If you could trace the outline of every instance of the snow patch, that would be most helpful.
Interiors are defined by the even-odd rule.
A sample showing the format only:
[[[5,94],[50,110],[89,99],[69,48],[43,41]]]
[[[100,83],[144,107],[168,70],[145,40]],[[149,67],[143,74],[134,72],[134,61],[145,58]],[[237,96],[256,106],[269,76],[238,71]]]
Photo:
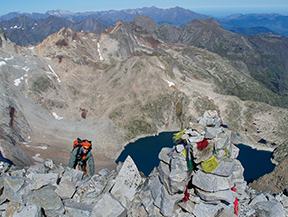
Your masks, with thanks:
[[[15,57],[13,56],[9,57],[8,59],[8,57],[3,59],[6,61],[11,60]]]
[[[52,114],[56,120],[60,120],[64,118],[59,116],[58,116],[54,111]]]
[[[97,46],[97,50],[99,54],[100,60],[101,61],[105,60],[104,59],[101,54],[100,51],[100,43],[98,41]]]
[[[26,66],[23,68],[22,69],[27,72],[31,69],[29,67]]]
[[[0,61],[0,66],[6,65],[6,62],[4,61]]]
[[[47,146],[37,146],[34,148],[43,149],[41,150],[46,150],[47,148]]]
[[[44,159],[39,157],[42,155],[39,153],[36,154],[36,155],[32,157],[34,160],[42,163],[44,162]]]
[[[175,83],[167,80],[165,81],[168,83],[169,87],[174,86],[175,86]]]
[[[14,80],[14,84],[15,86],[19,86],[19,84],[20,84],[23,79],[24,81],[24,77],[28,77],[28,76],[26,73],[25,75],[21,77]],[[28,83],[27,79],[25,79],[25,82],[28,86]]]
[[[20,86],[18,85],[22,82],[21,81],[23,78],[22,77],[14,80],[14,85],[16,86]]]
[[[48,65],[49,69],[52,71],[53,75],[57,77],[58,82],[61,83],[61,81],[59,77],[54,71],[50,65]]]

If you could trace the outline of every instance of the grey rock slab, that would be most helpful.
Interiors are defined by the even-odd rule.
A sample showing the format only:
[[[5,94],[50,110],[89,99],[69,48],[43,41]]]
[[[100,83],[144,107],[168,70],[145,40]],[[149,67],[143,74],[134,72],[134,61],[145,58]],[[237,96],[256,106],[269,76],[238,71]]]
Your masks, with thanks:
[[[166,163],[167,164],[171,163],[170,162],[170,156],[169,158],[168,154],[171,149],[172,148],[162,148],[158,155],[158,159]]]
[[[249,206],[254,206],[256,203],[264,201],[268,201],[267,197],[263,194],[260,194],[258,195],[250,201]]]
[[[196,187],[205,191],[214,192],[222,190],[226,190],[231,188],[231,178],[229,177],[218,176],[213,174],[205,173],[203,171],[199,170],[200,171],[196,171],[194,175],[192,177],[192,184],[196,186]]]
[[[34,173],[30,173],[27,177],[32,180],[42,180],[45,184],[49,184],[54,185],[58,182],[59,178],[59,174],[55,173],[42,174]]]
[[[225,149],[229,144],[230,146],[231,131],[227,129],[223,128],[220,128],[223,130],[217,134],[216,138],[213,139],[215,143],[215,150],[217,151]]]
[[[227,206],[222,203],[216,205],[212,204],[198,203],[200,204],[195,204],[194,208],[192,212],[196,217],[214,217],[216,213],[220,210],[224,208],[226,208],[231,211],[232,210],[233,212],[234,206]]]
[[[99,171],[98,172],[99,175],[103,176],[107,176],[111,174],[111,171],[106,168],[102,169]]]
[[[234,183],[239,183],[244,182],[244,175],[243,177],[244,172],[244,168],[239,160],[235,159],[235,167],[233,173],[232,171],[231,180]]]
[[[219,164],[218,165],[214,170],[209,173],[214,174],[216,174],[215,175],[228,177],[231,176],[231,175],[235,168],[236,161],[233,159],[228,158],[224,156],[225,157],[220,158],[216,158]]]
[[[162,186],[163,186],[161,182],[159,177],[157,176],[155,177],[150,179],[149,182],[149,188],[151,192],[152,196],[154,200],[154,205],[158,207],[159,209],[161,206],[161,196],[160,198],[161,192]]]
[[[152,179],[150,179],[149,184],[149,188],[151,192],[152,196],[154,200],[154,205],[158,207],[163,216],[170,216],[173,211],[175,203],[183,199],[184,195],[185,194],[178,194],[170,195],[167,190],[164,186],[160,181],[159,177],[155,177]]]
[[[184,194],[178,194],[170,195],[164,186],[163,185],[161,189],[161,193],[160,195],[161,199],[160,212],[165,216],[171,216],[172,213],[174,209],[175,204],[181,200],[184,196]]]
[[[86,203],[73,203],[71,204],[67,204],[65,207],[66,212],[64,213],[68,216],[73,217],[89,217],[93,209],[93,206],[85,204]]]
[[[232,212],[229,210],[225,208],[220,209],[216,214],[215,217],[237,217],[237,215],[236,215]]]
[[[231,144],[227,146],[227,150],[229,154],[229,157],[233,159],[236,159],[238,157],[240,149],[236,146],[233,144]]]
[[[10,201],[7,206],[5,212],[5,216],[13,216],[13,215],[16,211],[20,211],[24,206],[24,204],[12,201]]]
[[[192,214],[195,207],[195,203],[190,200],[189,200],[186,202],[183,201],[178,203],[178,204],[181,208],[187,212],[191,213]]]
[[[235,200],[237,196],[237,193],[236,193],[231,190],[227,190],[214,192],[207,192],[196,188],[195,190],[197,195],[203,200],[206,201],[210,202],[217,201],[225,201],[229,203],[233,203]]]
[[[22,216],[29,217],[44,217],[44,214],[43,214],[40,206],[36,205],[26,205],[28,206],[24,206],[19,212],[17,211],[14,212],[13,217],[24,217]]]
[[[186,175],[189,170],[187,165],[187,161],[184,157],[182,158],[172,158],[170,162],[171,172],[171,173],[173,172],[174,173],[178,173],[183,174],[184,177],[188,176]]]
[[[93,209],[90,216],[93,217],[126,217],[127,213],[127,212],[126,208],[123,207],[120,202],[116,200],[113,196],[108,193],[105,193],[95,207]]]
[[[68,167],[67,167],[64,172],[63,177],[66,176],[71,177],[71,181],[76,183],[77,182],[81,181],[83,177],[84,173],[82,171],[73,169]]]
[[[72,198],[72,197],[76,190],[75,183],[71,181],[70,180],[70,179],[63,177],[61,181],[57,187],[58,188],[54,191],[63,199],[67,199]]]
[[[55,216],[60,215],[64,213],[64,207],[61,198],[52,190],[48,188],[44,188],[40,189],[30,193],[27,198],[27,204],[31,205],[35,204],[41,207],[45,210],[45,214],[48,216]]]
[[[205,127],[205,138],[207,139],[211,139],[216,138],[217,134],[221,132],[222,130],[221,128],[217,127]]]
[[[141,202],[143,205],[145,209],[149,215],[150,216],[161,216],[160,211],[160,209],[153,204],[154,201],[150,190],[148,190],[141,193]]]
[[[27,184],[26,183],[26,179],[19,177],[5,177],[4,180],[4,188],[3,195],[8,199],[11,201],[20,202],[18,203],[23,203],[23,195],[26,195],[27,193],[27,189],[25,188]]]
[[[132,200],[136,191],[137,188],[142,180],[141,176],[136,165],[131,157],[128,155],[124,162],[122,167],[117,176],[115,180],[115,183],[111,190],[111,195],[112,193],[115,197],[117,195],[121,196],[125,196],[130,200]]]
[[[256,203],[254,207],[256,211],[256,215],[258,216],[265,217],[285,217],[286,215],[286,214],[285,210],[281,204],[281,203],[273,201],[262,201],[264,202],[260,202]]]
[[[184,151],[184,147],[181,143],[180,145],[176,145],[176,150],[178,153],[182,153]]]
[[[161,161],[160,162],[158,168],[159,173],[159,177],[163,185],[170,191],[169,174],[170,176],[170,166],[167,164]]]

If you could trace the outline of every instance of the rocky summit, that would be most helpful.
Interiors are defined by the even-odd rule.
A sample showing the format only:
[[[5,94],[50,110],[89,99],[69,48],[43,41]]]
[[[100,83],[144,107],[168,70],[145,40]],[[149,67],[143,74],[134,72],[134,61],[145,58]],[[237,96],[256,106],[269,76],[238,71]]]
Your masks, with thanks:
[[[288,215],[288,197],[283,192],[273,195],[268,192],[259,192],[247,186],[243,176],[244,170],[241,163],[237,158],[240,149],[231,143],[231,132],[227,129],[220,126],[221,120],[216,111],[209,110],[188,128],[174,135],[175,146],[171,148],[163,148],[159,154],[159,166],[154,169],[147,178],[138,170],[132,158],[128,156],[125,161],[119,163],[116,170],[103,169],[93,176],[84,175],[82,171],[75,170],[63,165],[56,165],[51,159],[47,159],[44,163],[24,168],[20,170],[6,163],[1,163],[1,171],[0,184],[1,190],[0,211],[2,216],[82,216],[132,216],[194,216],[199,217],[252,216],[272,216],[283,217]]]

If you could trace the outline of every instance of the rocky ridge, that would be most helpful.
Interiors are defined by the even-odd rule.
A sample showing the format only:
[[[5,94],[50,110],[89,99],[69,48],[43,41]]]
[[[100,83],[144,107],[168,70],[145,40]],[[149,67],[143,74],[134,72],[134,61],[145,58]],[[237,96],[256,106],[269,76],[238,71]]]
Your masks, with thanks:
[[[63,165],[55,165],[52,160],[48,159],[43,163],[20,170],[3,163],[1,165],[1,172],[0,183],[1,191],[0,210],[2,215],[7,216],[121,216],[183,216],[212,217],[237,216],[283,216],[287,216],[288,197],[282,193],[273,195],[268,192],[257,192],[251,188],[248,188],[243,176],[244,170],[240,162],[236,159],[239,152],[238,148],[231,143],[231,132],[227,129],[220,126],[221,120],[216,111],[206,111],[203,116],[198,119],[197,123],[191,123],[190,127],[179,135],[173,148],[163,148],[159,154],[160,165],[155,168],[147,178],[139,171],[132,158],[128,156],[124,162],[119,164],[116,170],[103,169],[93,176],[83,175],[82,171],[74,170]],[[194,168],[189,168],[189,158],[193,160]],[[203,140],[207,142],[204,146]]]

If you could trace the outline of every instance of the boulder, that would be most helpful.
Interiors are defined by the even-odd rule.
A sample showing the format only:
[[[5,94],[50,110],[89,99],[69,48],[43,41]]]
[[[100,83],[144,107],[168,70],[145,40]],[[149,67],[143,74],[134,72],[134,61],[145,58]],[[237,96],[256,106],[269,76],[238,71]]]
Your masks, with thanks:
[[[32,205],[34,204],[39,206],[43,208],[47,216],[54,216],[61,215],[65,212],[64,207],[60,197],[51,189],[49,188],[43,188],[38,190],[37,190],[30,193],[27,197],[27,204]]]
[[[192,184],[196,186],[196,187],[205,191],[214,192],[223,190],[227,190],[231,188],[231,181],[230,177],[226,177],[214,175],[213,174],[205,173],[199,170],[200,171],[196,171],[192,177]]]
[[[230,143],[231,131],[227,129],[223,128],[222,129],[217,135],[216,138],[213,139],[215,143],[215,149],[216,151],[223,150],[230,145]]]
[[[68,176],[71,180],[71,181],[76,183],[77,182],[82,180],[84,173],[82,171],[73,169],[68,167],[67,167],[64,172],[63,177]]]
[[[171,163],[170,162],[170,156],[169,158],[168,154],[171,149],[169,148],[162,148],[158,155],[158,159],[162,161],[167,164]]]
[[[249,206],[251,206],[251,207],[255,205],[256,203],[264,201],[268,201],[268,200],[264,194],[260,194],[258,195],[250,201]]]
[[[13,201],[20,203],[24,203],[24,196],[26,196],[27,192],[27,188],[25,188],[27,185],[26,180],[25,178],[17,177],[5,177],[4,180],[4,189],[3,193],[8,200]]]
[[[130,201],[133,198],[137,188],[142,180],[142,179],[137,167],[134,162],[130,156],[128,156],[125,160],[123,165],[117,176],[115,180],[115,184],[111,190],[111,194],[117,197],[118,196],[126,196]]]
[[[18,211],[19,212],[24,206],[24,204],[12,201],[8,202],[10,203],[6,203],[7,205],[5,211],[5,215],[2,216],[13,216],[14,213]]]
[[[286,213],[281,203],[273,201],[263,201],[255,204],[256,215],[258,216],[265,217],[285,217],[286,215]]]
[[[217,127],[205,127],[205,138],[208,139],[212,139],[216,138],[217,134],[219,134],[222,130],[221,128]]]
[[[231,190],[226,190],[214,192],[207,192],[196,188],[195,190],[197,195],[203,200],[206,201],[210,202],[225,201],[229,203],[233,203],[235,200],[237,196],[237,193],[236,193]]]
[[[19,211],[15,211],[13,215],[13,217],[21,217],[25,216],[28,217],[44,217],[44,215],[42,211],[40,206],[36,205],[27,205],[29,206],[25,206]]]
[[[214,170],[209,173],[214,174],[219,176],[230,177],[233,172],[235,168],[235,165],[236,163],[234,159],[231,159],[224,156],[225,157],[220,158],[216,158],[219,164],[218,165]]]
[[[65,177],[63,177],[59,185],[58,185],[56,190],[54,191],[63,199],[67,199],[72,198],[72,197],[76,190],[75,185],[75,183],[71,181],[70,180],[69,178]]]
[[[127,213],[127,212],[126,208],[123,207],[119,201],[117,201],[114,196],[108,193],[107,193],[102,196],[102,197],[95,207],[93,209],[90,216],[93,217],[99,217],[103,216],[108,217],[126,217]]]
[[[230,210],[228,211],[234,212],[234,205],[228,205],[228,206],[223,203],[216,204],[212,204],[198,203],[200,204],[195,204],[195,206],[192,212],[193,215],[199,217],[215,217],[215,214],[220,210],[224,208]]]
[[[89,217],[93,209],[93,206],[88,205],[84,203],[73,203],[65,206],[65,210],[66,210],[65,214],[68,216],[73,217]]]
[[[155,176],[151,181],[150,179],[149,188],[150,190],[153,198],[154,200],[154,205],[158,207],[163,216],[170,216],[173,211],[175,203],[183,199],[184,195],[185,194],[176,194],[170,195],[167,190],[162,184],[160,181],[159,177]]]
[[[43,181],[44,184],[42,185],[47,185],[49,184],[54,185],[58,183],[59,178],[59,174],[55,173],[40,174],[36,173],[31,173],[26,177],[32,180],[39,180]]]
[[[223,208],[219,210],[215,215],[215,217],[237,217],[237,215],[236,215],[232,212],[229,210],[225,208]]]

